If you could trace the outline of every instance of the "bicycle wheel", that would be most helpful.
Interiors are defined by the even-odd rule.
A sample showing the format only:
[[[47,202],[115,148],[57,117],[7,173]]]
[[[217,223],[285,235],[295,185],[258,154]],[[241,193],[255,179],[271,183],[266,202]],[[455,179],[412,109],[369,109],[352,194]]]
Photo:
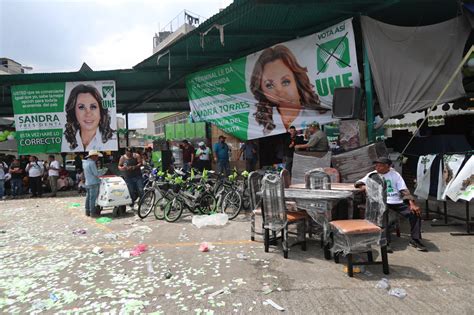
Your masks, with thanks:
[[[155,202],[156,196],[154,190],[149,190],[140,199],[138,207],[138,216],[142,219],[146,218],[151,212],[153,210],[153,206]]]
[[[242,196],[236,191],[229,191],[224,197],[221,209],[222,213],[228,214],[229,220],[231,220],[238,216],[242,207]]]
[[[161,220],[165,219],[165,209],[167,205],[171,200],[165,195],[157,200],[157,201],[154,208],[154,215],[157,220]]]
[[[174,222],[178,220],[181,216],[183,211],[183,202],[176,198],[174,198],[169,202],[167,203],[164,209],[164,217],[167,222]]]
[[[211,194],[209,193],[205,193],[200,199],[198,207],[199,212],[203,214],[211,214],[216,208],[216,201],[215,197]]]

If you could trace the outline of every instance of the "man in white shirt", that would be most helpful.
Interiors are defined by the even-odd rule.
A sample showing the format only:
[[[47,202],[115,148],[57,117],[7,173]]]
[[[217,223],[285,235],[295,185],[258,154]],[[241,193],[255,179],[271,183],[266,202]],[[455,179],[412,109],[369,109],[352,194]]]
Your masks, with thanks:
[[[411,227],[411,239],[409,244],[418,250],[426,252],[427,250],[425,246],[421,243],[421,209],[415,202],[414,198],[408,189],[401,175],[391,167],[392,161],[387,158],[383,157],[374,161],[375,167],[375,171],[369,173],[363,178],[355,183],[355,187],[365,190],[365,184],[370,174],[377,173],[382,176],[385,180],[387,188],[387,202],[388,208],[397,212],[409,220]],[[403,202],[408,200],[408,205]]]
[[[49,155],[48,159],[49,163],[48,168],[48,180],[50,185],[51,191],[52,192],[51,197],[55,197],[57,192],[57,182],[58,182],[60,166],[59,161],[55,160],[55,156],[53,155]]]

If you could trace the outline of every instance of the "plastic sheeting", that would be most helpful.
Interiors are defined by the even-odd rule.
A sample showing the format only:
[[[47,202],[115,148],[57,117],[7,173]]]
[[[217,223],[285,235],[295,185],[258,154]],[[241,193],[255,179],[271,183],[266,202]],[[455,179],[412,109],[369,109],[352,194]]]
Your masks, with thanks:
[[[374,83],[383,116],[387,119],[398,115],[412,112],[430,107],[443,89],[461,61],[464,47],[470,32],[471,26],[465,16],[460,16],[444,22],[427,26],[403,27],[383,23],[363,15],[361,21],[363,38],[374,79]],[[465,94],[462,83],[462,77],[459,73],[439,102],[439,104],[459,98]]]
[[[333,167],[337,169],[340,173],[342,183],[354,183],[361,178],[362,178],[368,173],[374,170],[373,161],[379,157],[384,157],[389,156],[384,142],[379,142],[374,144],[369,145],[347,152],[333,156],[332,161]]]
[[[320,168],[309,171],[305,175],[305,180],[306,188],[309,189],[326,189],[330,190],[331,188],[331,179],[329,175],[325,173],[324,169]]]
[[[264,211],[263,210],[264,218],[264,227],[273,231],[279,231],[283,229],[287,223],[286,212],[286,206],[284,200],[284,192],[280,177],[276,175],[272,174],[268,174],[264,176],[262,183],[262,196]]]
[[[292,189],[285,189],[285,199],[295,201],[298,209],[305,210],[312,219],[316,223],[323,228],[323,239],[327,242],[329,233],[329,223],[333,218],[333,203],[340,200],[346,199],[350,200],[347,210],[347,217],[352,219],[353,213],[352,201],[353,193],[346,191],[324,190]]]
[[[380,245],[382,246],[387,244],[385,233],[381,230],[377,232],[354,234],[348,234],[333,227],[331,231],[333,234],[333,242],[332,252],[342,252],[344,256],[349,253],[364,252],[368,251],[372,245]],[[384,215],[387,210],[386,203],[386,187],[384,179],[380,176],[376,174],[372,174],[367,180],[366,186],[367,196],[366,211],[365,215],[367,220],[382,228],[383,222]]]
[[[305,184],[305,173],[316,168],[329,168],[331,165],[331,159],[332,155],[330,151],[324,155],[321,155],[321,153],[312,153],[312,155],[304,155],[300,153],[295,152],[293,160],[292,177],[292,184]]]

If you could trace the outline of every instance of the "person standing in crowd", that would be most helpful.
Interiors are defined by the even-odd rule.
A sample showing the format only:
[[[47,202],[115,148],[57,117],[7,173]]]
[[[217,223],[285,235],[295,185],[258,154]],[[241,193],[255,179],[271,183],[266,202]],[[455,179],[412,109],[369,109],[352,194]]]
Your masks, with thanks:
[[[95,217],[101,216],[99,211],[97,213],[96,202],[99,192],[100,181],[98,171],[96,166],[96,162],[98,161],[99,157],[103,157],[101,153],[95,150],[91,150],[87,156],[86,155],[86,160],[83,160],[83,170],[85,179],[86,197],[85,208],[85,212],[86,216]]]
[[[368,178],[372,173],[377,173],[383,177],[386,183],[387,189],[387,201],[388,209],[395,211],[409,220],[411,228],[411,239],[409,243],[410,245],[420,251],[427,251],[426,247],[421,242],[421,208],[416,204],[415,199],[411,194],[407,187],[405,182],[400,174],[391,167],[392,161],[384,156],[374,161],[375,167],[375,171],[370,172],[363,178],[355,183],[355,187],[365,191],[365,186]]]
[[[21,168],[21,164],[19,159],[15,158],[11,164],[9,170],[9,171],[11,175],[11,187],[12,197],[15,198],[23,193],[23,187],[22,183],[23,175],[23,169]]]
[[[125,151],[125,155],[121,156],[119,160],[118,167],[120,171],[124,172],[124,178],[126,182],[130,195],[132,199],[132,207],[133,207],[135,200],[143,194],[143,180],[141,171],[142,161],[140,154],[134,152],[133,148],[128,147]]]
[[[219,142],[214,144],[214,152],[215,154],[214,159],[217,164],[217,172],[226,176],[230,175],[230,170],[229,155],[230,149],[226,142],[225,143],[226,137],[222,135],[218,137]]]
[[[329,152],[329,144],[328,139],[326,135],[320,128],[319,124],[313,121],[308,127],[310,135],[308,142],[309,143],[296,145],[294,146],[296,150],[305,150],[315,152]]]
[[[199,142],[198,144],[198,148],[196,151],[195,157],[198,159],[198,163],[197,168],[201,173],[204,169],[209,170],[211,169],[211,156],[212,154],[210,148],[207,147],[205,143],[206,142]]]
[[[52,192],[51,197],[55,197],[58,189],[57,183],[58,183],[59,174],[60,166],[59,162],[56,160],[54,155],[49,155],[48,159],[49,163],[48,170],[48,180],[50,185],[51,191]]]
[[[42,196],[42,177],[44,173],[44,165],[40,164],[36,156],[30,156],[28,165],[26,167],[26,171],[28,174],[29,182],[29,186],[31,190],[32,196],[33,198]]]
[[[190,171],[194,161],[194,157],[195,150],[193,146],[187,141],[189,140],[183,140],[181,145],[183,160],[183,171],[187,172]]]
[[[240,149],[238,158],[239,160],[243,153],[244,159],[246,162],[246,169],[248,172],[255,171],[256,167],[257,159],[257,147],[254,141],[255,140],[249,140],[245,142],[245,143]]]
[[[6,163],[3,160],[3,158],[0,158],[0,200],[5,199],[6,199],[5,194],[5,175],[8,171],[8,167]]]
[[[302,144],[304,144],[304,140],[302,136],[298,136],[297,133],[296,129],[294,126],[290,126],[289,131],[290,132],[286,134],[284,145],[284,159],[285,167],[289,172],[291,176],[293,163],[293,158],[295,150],[295,146]]]
[[[76,173],[80,173],[83,169],[82,163],[82,159],[80,153],[76,153],[74,161],[74,164]]]

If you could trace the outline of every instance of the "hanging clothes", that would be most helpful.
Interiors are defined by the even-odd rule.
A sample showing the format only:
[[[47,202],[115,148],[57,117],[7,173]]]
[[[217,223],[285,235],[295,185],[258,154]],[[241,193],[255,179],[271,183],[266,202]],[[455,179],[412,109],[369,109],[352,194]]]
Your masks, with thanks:
[[[417,171],[417,183],[416,188],[414,192],[415,195],[422,199],[428,199],[429,192],[430,188],[430,173],[432,164],[437,155],[431,153],[430,155],[420,156],[418,160]]]

